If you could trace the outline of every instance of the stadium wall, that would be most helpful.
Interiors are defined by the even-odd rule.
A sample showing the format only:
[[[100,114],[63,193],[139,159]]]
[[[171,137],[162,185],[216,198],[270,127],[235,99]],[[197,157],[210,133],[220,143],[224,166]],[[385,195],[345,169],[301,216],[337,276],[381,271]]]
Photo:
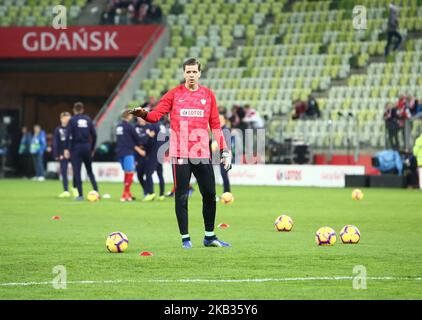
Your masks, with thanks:
[[[354,156],[350,155],[336,154],[332,155],[331,160],[328,160],[326,155],[322,154],[315,154],[314,157],[314,164],[319,165],[359,165],[365,167],[365,173],[368,175],[379,175],[380,171],[376,169],[372,166],[372,155],[359,155],[357,162]]]
[[[321,187],[345,187],[345,175],[363,175],[366,169],[362,166],[356,166],[292,165],[269,165],[235,165],[229,173],[229,177],[232,185],[256,185],[279,186],[298,186]],[[98,181],[102,182],[116,182],[121,183],[123,180],[123,172],[119,163],[115,162],[97,162],[93,164],[93,170]],[[164,178],[167,183],[172,183],[173,181],[171,165],[168,163],[163,164],[163,172]],[[59,164],[56,162],[49,162],[46,170],[59,173]],[[219,166],[214,166],[215,175],[217,184],[222,184]],[[83,168],[82,176],[84,180],[88,179],[86,173]],[[68,175],[70,180],[72,176],[71,168],[69,168]],[[158,183],[158,178],[153,174],[154,183]]]

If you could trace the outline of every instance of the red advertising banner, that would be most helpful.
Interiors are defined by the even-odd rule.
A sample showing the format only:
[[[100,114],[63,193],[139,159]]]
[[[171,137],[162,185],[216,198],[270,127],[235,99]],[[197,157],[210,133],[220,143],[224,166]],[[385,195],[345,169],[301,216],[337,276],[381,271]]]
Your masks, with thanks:
[[[75,58],[98,57],[110,58],[111,57],[136,57],[145,45],[146,46],[151,37],[158,37],[163,29],[162,25],[131,25],[129,26],[72,26],[65,29],[61,29],[57,30],[51,27],[14,27],[0,28],[0,58],[61,58],[70,57]]]

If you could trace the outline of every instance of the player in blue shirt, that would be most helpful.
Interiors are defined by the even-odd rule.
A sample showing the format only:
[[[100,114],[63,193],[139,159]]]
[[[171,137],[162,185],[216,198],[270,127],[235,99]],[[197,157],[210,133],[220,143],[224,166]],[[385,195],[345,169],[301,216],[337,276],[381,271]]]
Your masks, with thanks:
[[[69,161],[70,160],[64,157],[64,153],[69,121],[72,115],[68,112],[62,112],[60,115],[60,125],[55,128],[53,136],[53,156],[55,160],[59,161],[60,165],[60,173],[62,177],[63,188],[64,190],[59,196],[59,198],[67,198],[71,195],[68,188],[68,177],[67,173]],[[72,188],[73,196],[78,197],[78,192],[76,188]]]
[[[120,200],[123,202],[135,200],[131,193],[130,189],[133,179],[133,175],[135,171],[135,158],[134,151],[140,156],[144,156],[146,155],[145,151],[140,148],[140,140],[134,128],[130,123],[134,116],[124,111],[122,114],[122,120],[116,127],[116,154],[124,171],[124,190]]]
[[[159,166],[160,162],[158,160],[158,150],[161,144],[157,139],[160,131],[160,123],[157,122],[153,124],[147,123],[147,133],[149,137],[147,146],[149,151],[147,156],[145,160],[145,181],[148,195],[155,195],[152,175],[156,170],[160,181],[160,193],[159,200],[164,200],[164,181],[162,175],[162,165],[160,170]],[[146,198],[145,201],[149,201]]]
[[[138,180],[139,180],[144,192],[144,199],[141,201],[151,201],[155,199],[155,196],[153,188],[153,184],[152,175],[155,169],[150,165],[152,164],[149,157],[154,157],[153,151],[157,149],[153,139],[155,135],[156,129],[155,125],[149,124],[143,119],[139,117],[137,120],[137,125],[135,126],[135,130],[139,138],[139,141],[146,153],[146,156],[138,156],[136,160],[137,162],[136,168],[137,172]]]
[[[79,201],[83,200],[81,173],[82,163],[84,163],[90,181],[94,190],[98,192],[98,188],[94,174],[92,170],[92,159],[95,149],[97,134],[90,116],[84,115],[84,106],[82,102],[75,102],[73,109],[74,115],[69,122],[64,154],[65,158],[70,158],[73,170],[74,184],[78,190],[78,197],[74,198]]]

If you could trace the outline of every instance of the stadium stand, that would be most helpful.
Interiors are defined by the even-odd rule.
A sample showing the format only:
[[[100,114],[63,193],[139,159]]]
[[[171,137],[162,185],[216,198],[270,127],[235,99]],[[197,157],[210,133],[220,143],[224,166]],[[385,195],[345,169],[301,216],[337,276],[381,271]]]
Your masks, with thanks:
[[[388,0],[367,0],[363,1],[347,0],[325,1],[251,1],[242,0],[220,1],[204,1],[162,0],[158,4],[163,7],[171,33],[170,45],[165,49],[164,53],[134,96],[134,104],[147,100],[148,96],[159,97],[161,93],[179,83],[181,60],[192,56],[199,57],[204,67],[202,84],[215,90],[220,105],[226,106],[250,104],[270,121],[270,138],[282,128],[284,138],[302,137],[317,148],[327,148],[330,143],[329,131],[333,129],[334,147],[345,148],[351,142],[347,131],[358,129],[360,142],[363,147],[380,148],[385,146],[383,111],[387,101],[396,102],[400,93],[416,97],[421,94],[417,89],[422,83],[421,39],[408,37],[409,33],[421,37],[422,15],[422,0],[406,0],[401,2],[400,19],[400,32],[406,39],[399,53],[392,55],[386,61],[383,57],[386,41],[384,33],[388,15]],[[322,114],[320,119],[309,121],[296,121],[290,119],[295,99],[306,100],[311,93],[316,95]],[[367,6],[367,30],[354,30],[350,13],[355,4]],[[351,124],[349,119],[340,115],[349,113],[359,121]],[[420,123],[415,123],[412,133],[416,134],[422,128]]]
[[[65,5],[68,11],[68,24],[73,24],[77,18],[78,18],[83,7],[87,4],[88,0],[2,0],[0,6],[0,27],[17,26],[45,26],[49,25],[51,19],[50,18],[54,6],[61,5]]]

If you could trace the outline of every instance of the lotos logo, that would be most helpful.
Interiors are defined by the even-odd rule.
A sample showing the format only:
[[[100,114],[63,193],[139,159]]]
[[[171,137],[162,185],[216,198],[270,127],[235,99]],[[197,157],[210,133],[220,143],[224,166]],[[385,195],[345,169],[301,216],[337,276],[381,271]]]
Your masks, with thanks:
[[[302,171],[300,170],[286,170],[284,173],[284,179],[287,180],[291,180],[298,181],[302,180]]]
[[[185,117],[204,117],[204,110],[198,109],[181,109],[180,112],[180,116]]]
[[[292,169],[286,170],[283,172],[280,168],[276,173],[276,180],[279,181],[283,180],[286,181],[301,181],[302,179],[302,170],[296,170]]]

